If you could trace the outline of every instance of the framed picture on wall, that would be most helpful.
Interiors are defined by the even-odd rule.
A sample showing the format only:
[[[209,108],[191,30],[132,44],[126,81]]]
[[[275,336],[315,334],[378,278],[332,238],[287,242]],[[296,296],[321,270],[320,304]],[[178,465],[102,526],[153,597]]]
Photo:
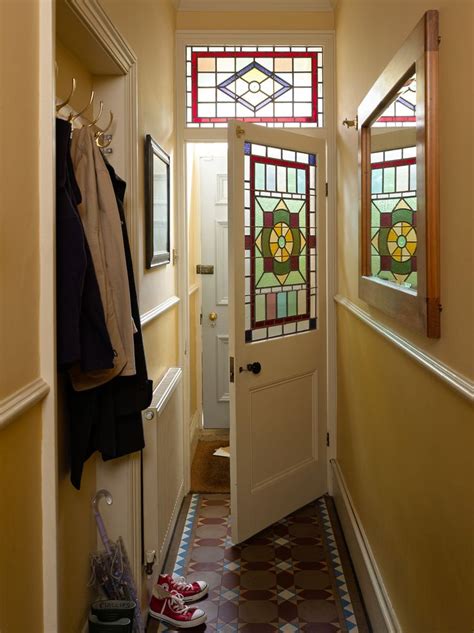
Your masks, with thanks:
[[[150,268],[169,263],[170,259],[170,157],[156,142],[150,135],[146,135],[145,142],[145,202],[146,224],[146,268]]]

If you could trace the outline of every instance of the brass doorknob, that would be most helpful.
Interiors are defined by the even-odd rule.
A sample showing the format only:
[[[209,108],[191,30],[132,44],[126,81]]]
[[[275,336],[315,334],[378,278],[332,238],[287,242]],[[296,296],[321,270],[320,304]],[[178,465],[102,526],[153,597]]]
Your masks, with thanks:
[[[210,312],[209,315],[209,320],[213,322],[217,320],[218,316],[216,312]]]

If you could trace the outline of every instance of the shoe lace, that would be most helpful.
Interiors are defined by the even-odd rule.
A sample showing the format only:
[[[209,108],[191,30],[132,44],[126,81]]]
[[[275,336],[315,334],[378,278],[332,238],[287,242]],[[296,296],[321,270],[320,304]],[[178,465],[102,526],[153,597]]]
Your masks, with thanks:
[[[173,581],[176,586],[179,590],[191,590],[193,589],[193,585],[192,583],[188,583],[184,577],[174,576],[173,577]]]
[[[173,590],[170,594],[169,602],[171,610],[178,614],[182,615],[186,614],[189,609],[185,604],[182,596],[177,591]]]

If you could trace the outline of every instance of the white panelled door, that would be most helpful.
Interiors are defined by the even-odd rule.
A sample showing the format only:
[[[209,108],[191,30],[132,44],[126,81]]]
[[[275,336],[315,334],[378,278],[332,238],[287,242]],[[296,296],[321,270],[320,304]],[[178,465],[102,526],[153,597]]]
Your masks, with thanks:
[[[230,122],[228,131],[229,153],[229,339],[231,378],[230,390],[232,535],[234,543],[239,543],[326,492],[326,252],[325,141],[298,134],[241,122]]]
[[[204,428],[229,428],[229,380],[228,369],[229,347],[228,318],[228,213],[227,162],[224,149],[222,155],[207,155],[200,158],[200,185],[201,231],[201,263],[206,266],[213,266],[213,274],[201,274],[202,298],[202,323],[203,411]]]

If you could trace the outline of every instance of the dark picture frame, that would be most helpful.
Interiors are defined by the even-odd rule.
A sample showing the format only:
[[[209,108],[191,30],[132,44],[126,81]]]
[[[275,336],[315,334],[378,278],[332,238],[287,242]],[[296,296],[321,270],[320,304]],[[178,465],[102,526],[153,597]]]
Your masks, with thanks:
[[[145,204],[146,226],[146,269],[170,263],[170,157],[148,133],[145,138]]]

